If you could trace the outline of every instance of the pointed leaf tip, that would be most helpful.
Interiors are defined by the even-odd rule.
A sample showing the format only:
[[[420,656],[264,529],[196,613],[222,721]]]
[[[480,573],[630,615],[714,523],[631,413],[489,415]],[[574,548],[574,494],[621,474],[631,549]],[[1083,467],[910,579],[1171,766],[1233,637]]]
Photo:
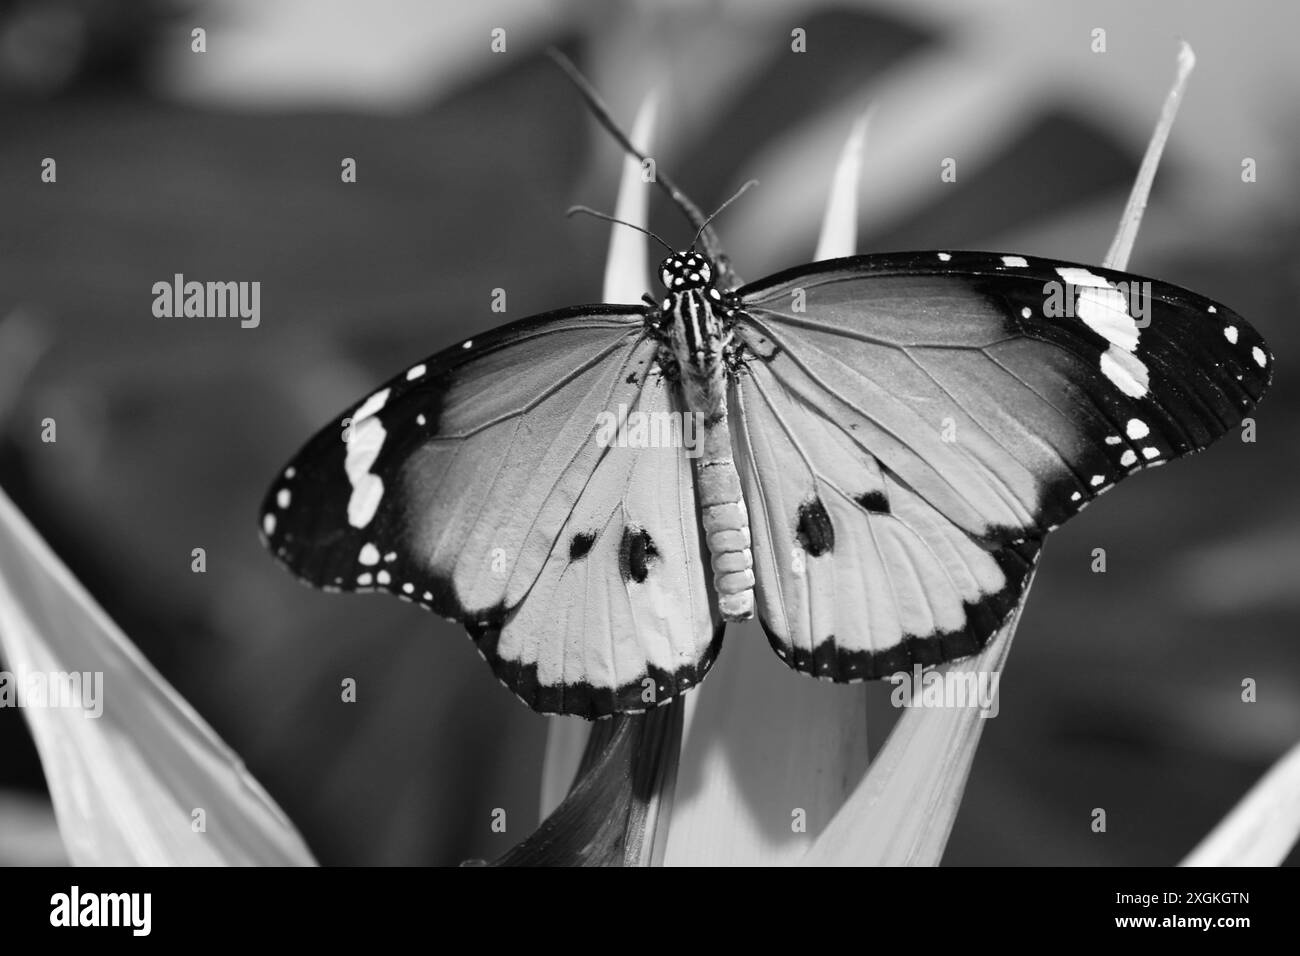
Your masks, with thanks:
[[[843,147],[835,170],[814,258],[815,261],[851,256],[856,253],[858,220],[858,197],[863,154],[872,108],[868,108],[856,120]]]
[[[1300,839],[1300,744],[1277,762],[1180,865],[1186,867],[1223,866],[1278,866],[1283,862]]]
[[[612,223],[603,290],[604,301],[612,303],[638,302],[643,294],[652,288],[647,267],[647,237],[636,230]],[[614,217],[643,228],[648,227],[648,210],[649,190],[642,178],[642,164],[635,156],[626,156],[623,163]],[[648,154],[657,112],[658,95],[652,91],[643,101],[633,125],[631,139],[637,148]]]
[[[1167,96],[1138,172],[1116,234],[1103,262],[1105,267],[1120,270],[1126,270],[1136,240],[1162,154],[1195,63],[1195,56],[1190,45],[1183,41],[1179,50],[1175,80]]]

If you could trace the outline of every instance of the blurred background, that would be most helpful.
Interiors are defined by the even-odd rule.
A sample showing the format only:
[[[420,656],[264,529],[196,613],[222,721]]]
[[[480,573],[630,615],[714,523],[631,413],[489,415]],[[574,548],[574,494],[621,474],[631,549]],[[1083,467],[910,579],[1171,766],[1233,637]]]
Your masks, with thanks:
[[[950,864],[1171,864],[1190,849],[1300,733],[1300,498],[1296,494],[1295,304],[1300,297],[1300,59],[1293,55],[1300,14],[1290,2],[854,2],[452,2],[0,0],[0,483],[129,636],[244,758],[326,864],[428,864],[499,855],[535,824],[545,724],[497,685],[460,629],[393,600],[314,593],[293,583],[257,545],[257,504],[276,471],[318,426],[392,372],[503,319],[489,310],[494,287],[508,290],[508,319],[599,298],[607,229],[561,215],[572,202],[612,208],[620,157],[542,50],[554,43],[576,59],[626,126],[650,90],[660,95],[654,157],[707,209],[752,175],[762,181],[718,226],[738,271],[748,279],[810,259],[837,154],[855,117],[874,103],[861,196],[860,250],[980,248],[1100,262],[1172,75],[1179,37],[1199,55],[1130,267],[1231,304],[1269,339],[1280,368],[1251,445],[1231,434],[1196,460],[1133,479],[1051,538],[945,860]],[[18,710],[0,708],[0,864],[63,859],[36,754]],[[154,318],[152,284],[180,272],[189,278],[262,282],[262,321]],[[656,198],[651,226],[674,242],[686,238],[684,224]],[[511,834],[491,833],[487,807],[508,810]],[[341,678],[358,679],[358,703],[339,704]],[[1089,831],[1091,808],[1108,808],[1108,834]],[[357,183],[340,182],[342,158],[357,159]],[[1107,549],[1107,574],[1090,572],[1093,548]],[[57,420],[57,444],[39,440],[44,417]],[[1258,703],[1240,702],[1245,677],[1258,681]],[[41,183],[43,158],[57,160],[57,184]],[[192,548],[206,548],[207,573],[191,572]],[[944,158],[957,159],[957,182],[939,181]],[[193,29],[206,30],[206,53],[192,52]],[[1256,161],[1257,182],[1242,182],[1244,159]],[[489,48],[496,27],[505,29],[505,52]]]

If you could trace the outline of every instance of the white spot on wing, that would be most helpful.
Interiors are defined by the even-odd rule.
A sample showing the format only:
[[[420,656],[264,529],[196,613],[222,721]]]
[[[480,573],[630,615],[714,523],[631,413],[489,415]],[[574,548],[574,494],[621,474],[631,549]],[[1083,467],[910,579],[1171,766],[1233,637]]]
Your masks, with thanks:
[[[264,515],[262,525],[265,534],[269,536],[273,534],[276,526],[276,515],[268,513]]]
[[[372,575],[368,572],[360,574],[357,578],[357,584],[361,586],[369,586],[372,582]]]
[[[403,583],[402,590],[408,594],[413,593],[414,589],[414,585],[410,582]]]
[[[1105,443],[1109,445],[1116,445],[1121,443],[1122,439],[1118,436],[1105,436]]]
[[[1024,268],[1028,266],[1027,260],[1019,256],[1003,256],[1002,261],[1005,266],[1016,268]]]
[[[1137,460],[1137,454],[1131,449],[1126,449],[1123,453],[1120,460],[1121,465],[1127,467],[1133,465]]]
[[[1073,267],[1060,267],[1055,270],[1065,282],[1071,285],[1081,287],[1090,287],[1107,289],[1111,288],[1108,282],[1103,278],[1095,275],[1085,268]]]
[[[1074,492],[1071,496],[1071,501],[1079,501],[1082,496],[1080,492]]]
[[[1212,305],[1208,307],[1208,313],[1213,314],[1217,313],[1217,308]]]
[[[361,549],[357,560],[363,565],[371,566],[377,564],[380,556],[378,550],[373,544],[368,542]]]
[[[1032,310],[1028,307],[1023,307],[1021,313],[1022,317],[1027,319],[1032,316]]]
[[[1149,371],[1143,362],[1127,351],[1123,350],[1112,344],[1100,357],[1100,369],[1113,384],[1129,397],[1140,398],[1147,394],[1149,387]]]
[[[1232,344],[1236,344],[1238,340],[1238,331],[1237,327],[1233,325],[1229,325],[1224,328],[1224,335],[1228,342]]]
[[[386,431],[378,418],[370,417],[353,426],[352,436],[348,442],[344,467],[352,489],[348,505],[348,522],[355,528],[364,528],[374,516],[384,492],[383,481],[376,475],[370,474],[369,470],[377,458],[386,437]]]
[[[473,339],[465,341],[462,345],[462,348],[467,350],[473,347]]]
[[[391,391],[386,388],[374,393],[360,405],[352,415],[352,420],[354,424],[375,414],[383,408]]]
[[[296,472],[295,468],[291,466],[285,470],[284,475],[285,479],[291,479],[295,476]]]
[[[278,490],[277,494],[277,505],[282,509],[288,508],[291,501],[291,493],[289,489],[286,488]]]
[[[1252,348],[1252,355],[1257,364],[1262,368],[1266,366],[1267,357],[1263,350],[1260,347],[1256,346]]]
[[[1147,437],[1150,432],[1149,428],[1144,421],[1136,418],[1132,418],[1127,422],[1126,429],[1126,433],[1130,439],[1136,440]]]
[[[376,582],[382,585],[388,585],[391,581],[391,576],[387,570],[380,570],[376,576]]]
[[[427,369],[425,364],[420,364],[413,367],[407,372],[406,379],[410,381],[417,379],[425,375]]]
[[[941,252],[938,255],[938,259],[943,262],[947,262],[951,260],[952,257],[949,253]]]
[[[1111,343],[1129,352],[1135,351],[1138,345],[1139,331],[1135,319],[1127,312],[1127,303],[1122,292],[1112,288],[1085,287],[1080,291],[1075,314],[1090,328]]]
[[[1148,461],[1159,457],[1160,451],[1157,447],[1147,446],[1142,448],[1142,454]]]
[[[1093,487],[1097,487],[1104,483],[1104,475],[1099,474],[1092,476],[1090,483]]]

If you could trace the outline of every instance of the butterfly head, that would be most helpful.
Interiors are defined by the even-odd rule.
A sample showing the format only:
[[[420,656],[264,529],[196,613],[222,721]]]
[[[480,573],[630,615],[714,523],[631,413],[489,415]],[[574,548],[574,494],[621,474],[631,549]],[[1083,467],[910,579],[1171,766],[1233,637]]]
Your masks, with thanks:
[[[661,281],[669,292],[683,292],[693,289],[711,288],[714,275],[713,264],[707,256],[697,252],[689,250],[672,254],[661,263],[659,273]]]

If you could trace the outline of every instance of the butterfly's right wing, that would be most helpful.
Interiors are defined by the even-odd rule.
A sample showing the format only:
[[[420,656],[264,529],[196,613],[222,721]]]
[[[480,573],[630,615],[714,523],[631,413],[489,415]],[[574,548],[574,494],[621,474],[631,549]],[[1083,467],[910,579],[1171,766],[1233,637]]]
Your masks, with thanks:
[[[269,548],[292,572],[310,584],[332,590],[386,590],[465,624],[499,679],[535,710],[595,717],[659,703],[698,683],[714,658],[721,635],[705,570],[689,462],[681,447],[619,448],[608,425],[632,411],[672,412],[674,396],[655,368],[658,345],[645,335],[643,314],[634,307],[592,306],[552,313],[495,330],[412,367],[323,429],[288,465],[263,505],[263,534]]]
[[[1175,286],[1112,270],[1032,257],[975,252],[877,254],[821,262],[780,273],[738,291],[744,312],[736,328],[748,358],[733,387],[731,426],[752,527],[758,613],[777,652],[798,670],[837,680],[869,678],[969,655],[985,645],[1019,601],[1043,536],[1129,474],[1199,450],[1243,420],[1268,387],[1273,359],[1260,335],[1230,309]]]

